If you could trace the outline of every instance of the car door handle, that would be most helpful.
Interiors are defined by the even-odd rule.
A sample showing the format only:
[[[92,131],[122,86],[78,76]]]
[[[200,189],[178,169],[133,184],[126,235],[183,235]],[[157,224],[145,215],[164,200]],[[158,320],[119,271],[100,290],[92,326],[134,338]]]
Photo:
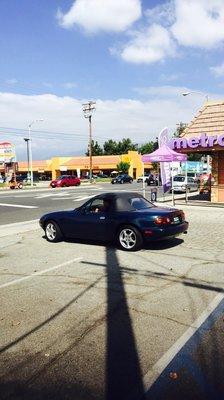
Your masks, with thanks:
[[[101,216],[100,219],[103,220],[105,219],[105,216]]]

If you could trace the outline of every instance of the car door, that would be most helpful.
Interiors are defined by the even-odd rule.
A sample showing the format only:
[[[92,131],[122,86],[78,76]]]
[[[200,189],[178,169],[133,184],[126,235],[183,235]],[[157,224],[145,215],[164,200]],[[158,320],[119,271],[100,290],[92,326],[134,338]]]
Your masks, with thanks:
[[[112,234],[111,225],[111,211],[104,209],[104,203],[103,198],[98,198],[88,202],[85,206],[76,211],[68,213],[63,219],[63,228],[65,235],[69,237],[82,239],[93,240],[98,240],[103,241],[110,240]]]

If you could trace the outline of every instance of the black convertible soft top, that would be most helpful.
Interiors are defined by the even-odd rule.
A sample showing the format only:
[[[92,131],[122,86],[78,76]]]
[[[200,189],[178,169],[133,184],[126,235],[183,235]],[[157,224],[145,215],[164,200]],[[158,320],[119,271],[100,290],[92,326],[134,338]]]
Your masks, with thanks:
[[[144,201],[149,208],[153,206],[153,204],[152,204],[145,199],[141,194],[134,192],[109,192],[96,196],[96,198],[101,198],[109,200],[112,204],[112,208],[116,211],[134,211],[139,208],[138,205],[139,201]]]

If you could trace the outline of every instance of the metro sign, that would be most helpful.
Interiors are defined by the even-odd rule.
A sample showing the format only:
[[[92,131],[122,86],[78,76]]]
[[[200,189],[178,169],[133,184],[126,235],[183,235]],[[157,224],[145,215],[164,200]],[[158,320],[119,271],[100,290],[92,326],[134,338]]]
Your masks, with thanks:
[[[187,138],[183,137],[179,138],[172,138],[170,143],[170,147],[175,150],[176,148],[177,150],[184,149],[189,149],[187,148],[195,149],[199,147],[206,148],[211,148],[217,145],[224,147],[224,134],[218,135],[213,135],[209,136],[205,133],[202,133],[200,136],[196,137]]]

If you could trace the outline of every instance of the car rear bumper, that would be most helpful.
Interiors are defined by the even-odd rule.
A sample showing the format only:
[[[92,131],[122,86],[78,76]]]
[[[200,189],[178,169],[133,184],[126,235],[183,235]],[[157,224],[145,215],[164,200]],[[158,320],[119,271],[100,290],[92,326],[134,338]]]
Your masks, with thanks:
[[[185,221],[185,222],[178,225],[170,225],[167,227],[149,227],[151,228],[145,230],[143,233],[144,240],[149,241],[155,240],[159,240],[171,237],[175,237],[187,232],[189,224],[189,223]]]

